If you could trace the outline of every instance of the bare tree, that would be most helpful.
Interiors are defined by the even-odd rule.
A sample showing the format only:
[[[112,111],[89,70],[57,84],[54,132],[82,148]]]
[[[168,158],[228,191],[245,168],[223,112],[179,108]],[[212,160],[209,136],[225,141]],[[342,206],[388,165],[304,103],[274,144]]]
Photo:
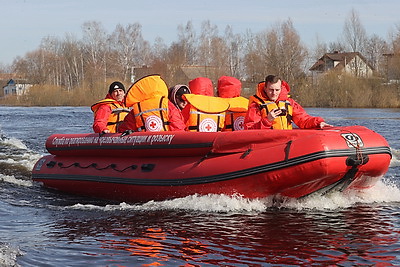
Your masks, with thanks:
[[[45,73],[46,79],[46,83],[53,85],[59,86],[63,86],[63,81],[62,83],[63,75],[62,70],[61,61],[59,57],[59,52],[60,44],[63,42],[57,38],[53,37],[44,37],[41,41],[39,48],[44,54],[47,59],[43,59],[46,61],[46,69],[42,69]]]
[[[292,81],[296,78],[304,75],[305,65],[305,61],[307,57],[307,50],[301,42],[300,38],[293,26],[292,20],[288,19],[287,21],[278,24],[272,29],[258,36],[257,41],[258,45],[257,46],[258,51],[263,57],[263,65],[259,68],[264,70],[264,74],[277,74],[283,77],[288,81]]]
[[[141,52],[140,49],[144,41],[142,35],[141,30],[141,26],[140,23],[130,24],[125,27],[120,24],[117,25],[115,30],[111,35],[109,42],[112,46],[113,51],[115,51],[116,59],[116,63],[111,66],[115,69],[114,74],[122,73],[121,78],[125,81],[129,80],[130,76],[132,75],[132,71],[134,67],[141,66],[140,57]],[[121,68],[121,71],[117,70]]]
[[[280,28],[281,33],[280,50],[281,57],[280,62],[280,73],[290,81],[293,81],[304,74],[305,67],[304,63],[307,57],[307,50],[305,46],[301,43],[300,37],[294,27],[292,22],[289,18],[287,21],[282,23]]]
[[[38,49],[31,52],[26,53],[25,57],[19,57],[15,59],[13,64],[14,66],[14,70],[18,73],[24,74],[24,75],[32,84],[36,84],[43,85],[47,83],[47,76],[46,69],[49,69],[45,66],[46,58],[46,52],[41,49]]]
[[[338,41],[336,42],[330,42],[328,46],[328,50],[326,50],[330,53],[333,53],[337,51],[338,52],[345,52],[347,50],[345,45],[342,42]]]
[[[11,63],[10,65],[3,64],[5,63],[0,63],[0,73],[8,73],[12,72],[12,67]]]
[[[86,77],[90,85],[94,87],[96,83],[100,80],[101,76],[103,76],[103,81],[106,82],[106,52],[108,51],[107,42],[107,35],[105,30],[100,22],[93,21],[89,21],[82,24],[83,36],[83,40],[84,60],[86,64],[86,71],[87,75]]]
[[[216,25],[212,25],[210,21],[209,20],[202,22],[201,28],[201,32],[199,40],[198,49],[198,63],[205,66],[212,66],[213,56],[213,51],[212,44],[213,38],[217,38],[218,36],[218,28]]]
[[[386,41],[379,37],[378,35],[374,34],[372,37],[368,38],[366,43],[365,46],[365,56],[368,61],[376,71],[382,74],[384,74],[385,66],[385,60],[383,54],[387,53],[388,49],[388,45],[387,45]]]
[[[244,76],[243,69],[243,63],[242,65],[243,57],[243,43],[244,45],[243,39],[240,35],[236,34],[237,35],[233,34],[232,28],[231,26],[227,26],[225,30],[224,39],[226,43],[227,49],[225,57],[226,58],[229,71],[230,75],[234,76],[235,77],[242,77]]]
[[[152,54],[152,60],[162,60],[165,56],[166,53],[168,49],[168,46],[166,45],[161,37],[157,37],[152,47],[151,56]]]
[[[345,42],[349,45],[352,50],[352,52],[358,52],[363,53],[365,49],[364,45],[366,41],[367,37],[366,31],[362,24],[357,13],[353,8],[345,21],[345,22],[343,30],[343,34]]]
[[[82,45],[74,36],[70,35],[66,35],[65,40],[60,45],[58,56],[60,66],[62,66],[64,83],[68,90],[76,88],[83,84],[84,76],[84,69]]]
[[[183,53],[185,64],[189,65],[193,65],[196,61],[196,41],[197,37],[193,25],[191,21],[188,21],[186,25],[185,26],[181,25],[178,26],[178,43],[181,48]]]
[[[400,24],[396,26],[396,30],[392,32],[390,36],[390,40],[388,44],[388,52],[385,54],[386,58],[386,76],[388,80],[400,80]]]
[[[243,39],[244,45],[244,58],[243,60],[245,79],[246,80],[252,83],[257,83],[265,78],[264,63],[266,47],[264,46],[260,39],[260,35],[255,35],[249,30],[247,30],[245,36]]]

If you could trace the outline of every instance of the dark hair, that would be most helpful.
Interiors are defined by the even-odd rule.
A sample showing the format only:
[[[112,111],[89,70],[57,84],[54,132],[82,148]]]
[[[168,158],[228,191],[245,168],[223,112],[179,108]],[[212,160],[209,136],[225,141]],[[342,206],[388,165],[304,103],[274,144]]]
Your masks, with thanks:
[[[269,83],[268,82],[273,84],[279,81],[280,80],[282,79],[278,76],[274,75],[268,75],[267,77],[266,75],[265,82],[265,83]]]

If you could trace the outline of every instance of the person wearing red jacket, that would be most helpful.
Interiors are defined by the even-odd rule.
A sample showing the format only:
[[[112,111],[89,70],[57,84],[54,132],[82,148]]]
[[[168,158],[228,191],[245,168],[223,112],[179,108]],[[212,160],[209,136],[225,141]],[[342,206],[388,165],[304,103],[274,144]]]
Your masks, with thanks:
[[[130,110],[124,106],[125,89],[124,85],[120,82],[116,81],[110,84],[108,93],[104,99],[92,105],[91,108],[94,113],[94,119],[92,127],[95,133],[114,133],[118,132],[118,128]]]
[[[185,108],[186,104],[187,106],[187,101],[182,98],[183,95],[186,94],[191,94],[191,93],[190,89],[185,85],[179,84],[169,88],[168,97],[168,98],[176,107],[179,111],[180,111]]]
[[[250,97],[248,109],[245,119],[244,118],[245,129],[292,129],[292,122],[300,128],[306,129],[313,128],[321,128],[332,126],[325,122],[323,118],[319,117],[314,117],[308,114],[296,101],[289,97],[290,88],[287,83],[277,76],[273,75],[268,75],[264,82],[259,83],[256,94]]]
[[[208,96],[213,96],[214,94],[214,92],[212,80],[206,77],[198,77],[194,79],[189,81],[188,86],[189,84],[189,88],[192,94]]]
[[[226,113],[225,121],[225,125],[223,131],[231,131],[244,130],[244,118],[247,112],[248,106],[248,99],[241,96],[241,92],[242,86],[241,81],[234,77],[228,76],[221,76],[218,80],[217,95],[222,98],[226,99],[229,104],[229,107]]]

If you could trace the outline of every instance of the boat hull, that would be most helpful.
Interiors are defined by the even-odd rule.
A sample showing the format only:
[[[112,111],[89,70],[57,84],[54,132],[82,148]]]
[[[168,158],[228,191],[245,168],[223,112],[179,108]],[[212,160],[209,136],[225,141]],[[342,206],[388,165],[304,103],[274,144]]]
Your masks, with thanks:
[[[324,130],[265,130],[219,133],[198,133],[176,132],[154,133],[137,133],[123,137],[119,134],[109,134],[101,137],[96,134],[66,135],[53,135],[48,138],[46,146],[51,155],[44,156],[35,165],[32,172],[33,180],[43,183],[46,187],[74,194],[106,199],[129,202],[140,202],[152,200],[163,200],[197,194],[201,195],[212,194],[240,195],[247,198],[261,198],[276,195],[298,198],[326,189],[338,188],[342,190],[347,188],[362,189],[373,186],[387,170],[391,159],[390,149],[385,139],[378,134],[364,127],[354,126]]]

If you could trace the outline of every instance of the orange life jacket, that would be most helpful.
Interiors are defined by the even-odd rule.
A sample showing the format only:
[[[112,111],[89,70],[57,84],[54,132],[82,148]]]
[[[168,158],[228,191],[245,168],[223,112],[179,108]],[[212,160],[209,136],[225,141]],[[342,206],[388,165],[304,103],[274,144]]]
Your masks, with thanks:
[[[95,115],[100,106],[106,104],[110,106],[112,111],[108,119],[107,128],[111,133],[116,133],[118,130],[119,125],[123,122],[125,117],[130,111],[131,110],[122,105],[117,101],[113,99],[106,98],[92,105],[91,108]]]
[[[154,97],[137,103],[133,105],[133,110],[135,118],[135,121],[139,131],[169,131],[168,110],[168,100],[164,95],[159,97]]]
[[[126,106],[132,106],[136,124],[139,131],[169,131],[168,96],[168,90],[167,86],[160,76],[161,75],[152,75],[146,76],[138,80],[128,89],[125,100]]]
[[[286,111],[286,115],[284,116],[278,116],[272,123],[272,128],[275,129],[292,129],[292,122],[293,108],[288,100],[281,100],[277,102],[271,101],[265,101],[261,98],[256,95],[252,95],[249,100],[249,104],[254,102],[258,104],[261,112],[261,116],[264,118],[267,117],[268,113],[275,109],[285,109]]]
[[[187,131],[208,132],[215,132],[223,130],[225,119],[225,113],[229,106],[228,102],[223,100],[222,98],[200,95],[190,94],[186,94],[182,96],[187,100],[189,107],[189,118],[186,123]]]
[[[223,131],[231,131],[244,130],[244,119],[246,115],[248,107],[249,100],[243,97],[235,97],[233,98],[222,98],[225,100],[229,103],[229,107],[226,113],[225,124]]]

